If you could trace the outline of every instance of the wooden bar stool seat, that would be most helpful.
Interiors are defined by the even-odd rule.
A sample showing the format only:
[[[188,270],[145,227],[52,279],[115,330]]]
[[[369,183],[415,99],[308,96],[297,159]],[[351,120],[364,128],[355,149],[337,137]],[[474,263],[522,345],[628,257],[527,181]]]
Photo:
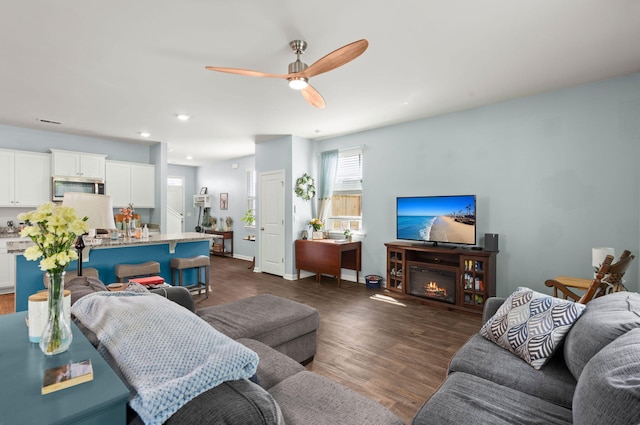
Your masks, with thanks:
[[[125,279],[135,277],[151,276],[155,276],[160,274],[160,266],[159,262],[153,261],[143,263],[135,264],[119,264],[115,266],[115,274],[119,282],[125,282]]]
[[[200,295],[204,286],[206,297],[208,299],[209,287],[210,257],[203,255],[194,257],[188,258],[172,258],[170,261],[170,265],[172,273],[172,285],[175,285],[175,272],[178,271],[178,284],[190,290],[196,289]],[[184,286],[183,277],[183,271],[188,269],[196,269],[197,276],[195,284]],[[201,274],[204,273],[204,278],[201,280]]]

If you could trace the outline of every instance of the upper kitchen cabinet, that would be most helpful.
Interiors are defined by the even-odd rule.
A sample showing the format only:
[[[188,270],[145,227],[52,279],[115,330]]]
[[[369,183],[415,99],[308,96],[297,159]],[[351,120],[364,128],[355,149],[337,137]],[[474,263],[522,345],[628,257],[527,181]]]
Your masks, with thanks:
[[[43,203],[51,201],[51,155],[47,154],[31,152],[6,150],[0,150],[0,207],[36,207]]]
[[[53,175],[58,176],[74,176],[87,178],[105,180],[105,163],[106,155],[85,153],[69,151],[51,149],[52,155],[52,161]]]
[[[129,204],[133,204],[134,208],[155,208],[155,166],[150,164],[134,163],[118,161],[106,161],[106,173],[105,188],[106,194],[111,196],[114,209],[125,207]]]

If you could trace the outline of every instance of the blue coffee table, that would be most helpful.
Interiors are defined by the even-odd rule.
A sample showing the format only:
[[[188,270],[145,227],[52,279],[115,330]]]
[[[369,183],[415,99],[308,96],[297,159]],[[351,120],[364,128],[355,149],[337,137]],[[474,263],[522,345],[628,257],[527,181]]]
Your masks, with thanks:
[[[126,423],[126,404],[128,400],[129,391],[105,361],[84,336],[76,325],[72,323],[73,341],[70,347],[66,352],[53,356],[45,356],[37,345],[28,341],[28,329],[25,321],[26,311],[0,316],[0,424],[42,425],[47,424],[88,424],[97,425]],[[94,376],[92,381],[41,396],[43,372],[49,368],[86,359],[91,359]]]

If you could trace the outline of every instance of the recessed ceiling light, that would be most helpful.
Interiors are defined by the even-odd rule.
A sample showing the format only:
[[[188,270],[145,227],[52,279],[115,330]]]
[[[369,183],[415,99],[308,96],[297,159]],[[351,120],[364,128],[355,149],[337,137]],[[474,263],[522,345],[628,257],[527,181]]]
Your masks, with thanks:
[[[150,133],[149,132],[141,131],[143,132],[139,132],[139,134],[141,137],[145,137],[146,138],[150,137]]]
[[[193,157],[189,155],[190,156],[186,156],[187,161],[188,160],[192,160],[193,158]]]
[[[176,116],[178,120],[185,121],[186,121],[190,119],[190,115],[183,114],[179,114]]]

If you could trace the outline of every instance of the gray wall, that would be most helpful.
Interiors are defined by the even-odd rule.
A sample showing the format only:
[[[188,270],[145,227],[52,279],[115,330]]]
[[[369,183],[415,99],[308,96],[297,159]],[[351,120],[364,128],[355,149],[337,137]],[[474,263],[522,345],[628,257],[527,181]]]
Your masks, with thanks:
[[[102,154],[107,155],[107,159],[143,163],[154,163],[151,156],[150,145],[133,144],[89,137],[73,135],[48,131],[43,131],[0,125],[0,148],[49,153],[51,149],[60,149],[79,152]]]
[[[287,135],[256,144],[255,164],[257,176],[257,193],[259,196],[260,190],[260,177],[262,173],[280,170],[284,170],[285,180],[284,188],[292,188],[292,174],[293,158],[292,150],[293,136]],[[289,221],[285,227],[285,278],[293,269],[292,227]],[[285,190],[285,214],[292,210],[292,196],[293,190]],[[260,199],[258,195],[256,205],[256,228],[260,229]],[[256,242],[256,268],[260,266],[259,239]],[[258,238],[260,237],[259,229],[256,233]]]
[[[197,192],[192,193],[199,193],[200,187],[207,187],[209,194],[213,196],[213,202],[209,215],[216,217],[219,223],[220,218],[229,216],[233,219],[232,229],[234,233],[234,257],[251,260],[257,251],[256,243],[242,239],[249,235],[257,233],[255,229],[246,228],[240,220],[248,210],[247,191],[247,171],[254,169],[255,156],[251,156],[220,162],[210,165],[197,167]],[[220,193],[228,193],[228,210],[220,210]],[[194,210],[197,219],[198,211]]]
[[[58,149],[106,155],[108,160],[114,160],[155,164],[157,176],[166,176],[166,164],[166,145],[159,143],[152,145],[133,144],[48,131],[42,131],[4,125],[0,125],[0,148],[47,153],[52,149]],[[164,208],[157,208],[153,209],[137,209],[143,222],[152,222],[160,225]],[[30,211],[34,208],[0,208],[0,225],[4,226],[7,220],[11,219],[17,223],[17,215],[22,212]],[[156,207],[166,204],[166,178],[157,180],[161,183],[156,185]],[[163,179],[165,189],[162,191],[162,183]]]
[[[281,169],[286,172],[286,211],[290,218],[286,228],[285,273],[294,274],[293,242],[315,210],[313,204],[299,203],[293,192],[294,179],[305,171],[316,177],[318,151],[364,145],[364,178],[363,215],[366,234],[363,240],[363,274],[385,274],[385,242],[395,240],[395,200],[396,196],[467,194],[477,194],[478,243],[482,244],[483,233],[498,233],[500,237],[497,280],[499,295],[507,295],[520,285],[549,293],[543,281],[560,274],[581,277],[591,277],[591,247],[613,246],[618,254],[625,248],[639,254],[640,234],[640,73],[619,78],[460,112],[312,143],[294,136],[284,136],[256,145],[256,156],[211,165],[197,169],[197,188],[207,185],[214,198],[213,216],[232,215],[236,234],[236,253],[250,259],[258,244],[242,241],[244,229],[239,221],[246,210],[246,168],[255,166],[257,173]],[[108,159],[153,163],[166,157],[166,149],[149,147],[57,133],[29,130],[0,125],[0,147],[45,152],[53,148],[108,154]],[[636,260],[626,276],[626,287],[637,291],[640,260]],[[221,214],[218,209],[220,191],[229,193],[229,212]],[[2,208],[0,218],[20,211]],[[240,163],[237,169],[230,168],[233,162]]]
[[[184,193],[185,199],[185,215],[184,219],[185,223],[185,232],[194,232],[197,225],[198,213],[198,209],[193,207],[193,194],[199,194],[200,188],[197,183],[198,167],[185,166],[172,164],[169,164],[167,168],[167,176],[171,177],[175,176],[184,177],[185,181]]]
[[[363,274],[377,273],[385,275],[385,242],[395,240],[395,200],[396,196],[477,194],[478,243],[482,245],[484,233],[498,233],[500,246],[497,277],[498,295],[507,295],[519,286],[527,286],[539,291],[549,293],[544,281],[557,275],[568,275],[586,278],[592,276],[591,247],[613,246],[618,256],[625,248],[638,255],[640,236],[639,162],[640,132],[640,74],[625,77],[384,128],[318,142],[317,151],[364,145],[363,218],[366,234],[363,244]],[[637,258],[625,278],[628,289],[637,290],[638,267],[640,262]]]

